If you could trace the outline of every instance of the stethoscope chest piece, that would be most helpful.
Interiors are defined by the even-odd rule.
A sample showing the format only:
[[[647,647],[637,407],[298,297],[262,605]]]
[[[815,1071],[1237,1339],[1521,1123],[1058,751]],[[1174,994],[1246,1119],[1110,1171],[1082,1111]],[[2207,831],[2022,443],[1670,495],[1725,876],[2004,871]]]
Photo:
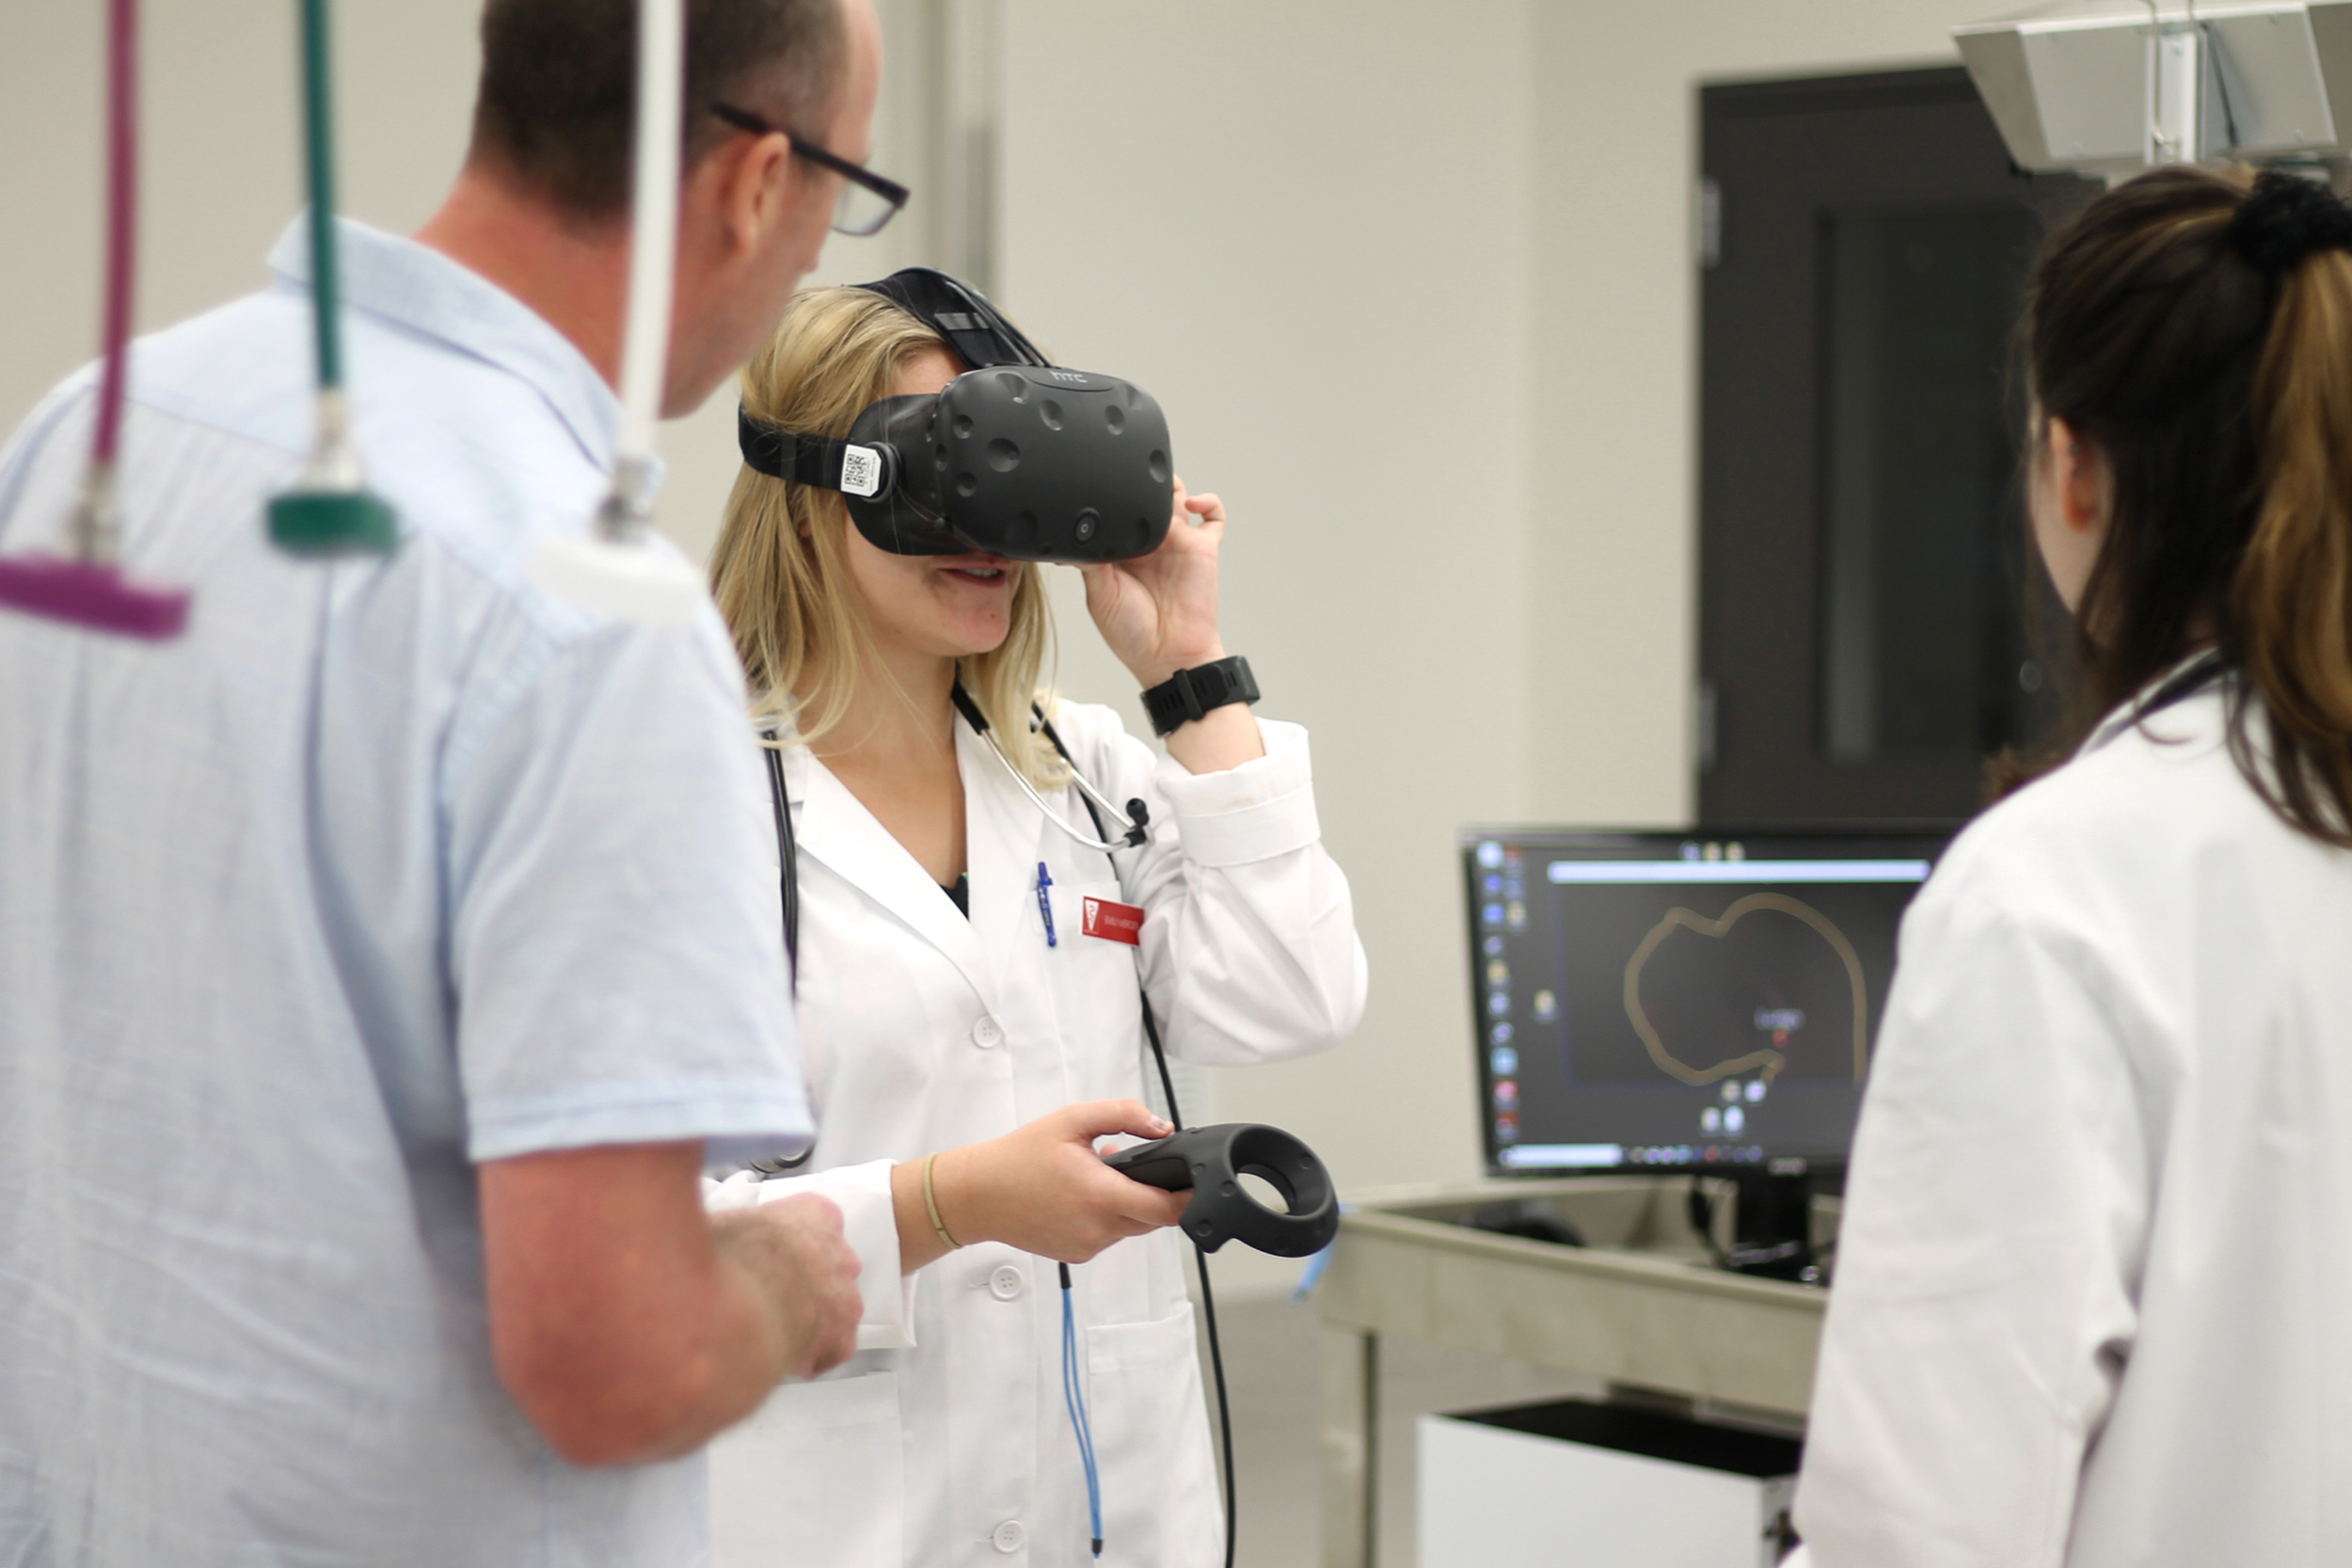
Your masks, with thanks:
[[[1283,1130],[1260,1124],[1220,1124],[1181,1131],[1166,1139],[1136,1146],[1109,1157],[1105,1163],[1132,1179],[1173,1192],[1190,1188],[1195,1194],[1180,1224],[1186,1236],[1204,1251],[1215,1251],[1231,1239],[1277,1257],[1309,1257],[1332,1242],[1339,1226],[1339,1205],[1327,1168],[1303,1142]],[[1243,1175],[1263,1179],[1283,1197],[1287,1211],[1279,1212],[1261,1204],[1241,1183]]]

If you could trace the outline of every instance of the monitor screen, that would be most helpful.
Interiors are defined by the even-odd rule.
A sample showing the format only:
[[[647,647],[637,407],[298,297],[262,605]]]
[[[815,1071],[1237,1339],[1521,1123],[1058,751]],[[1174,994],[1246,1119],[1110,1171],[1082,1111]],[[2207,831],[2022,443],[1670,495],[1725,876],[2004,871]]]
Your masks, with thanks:
[[[1497,1175],[1631,1168],[1793,1169],[1845,1161],[1894,962],[1899,922],[1948,835],[1867,832],[1804,834],[1595,833],[1498,830],[1465,835],[1475,1039],[1488,1170]]]

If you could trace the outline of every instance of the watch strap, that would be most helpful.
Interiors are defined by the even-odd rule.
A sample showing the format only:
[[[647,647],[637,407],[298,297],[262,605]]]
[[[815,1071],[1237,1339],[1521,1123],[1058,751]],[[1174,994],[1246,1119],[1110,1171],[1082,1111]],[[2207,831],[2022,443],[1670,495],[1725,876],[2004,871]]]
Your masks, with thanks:
[[[1168,680],[1142,692],[1142,701],[1156,736],[1165,736],[1184,723],[1199,719],[1211,710],[1233,703],[1253,704],[1262,696],[1246,657],[1232,656],[1204,665],[1180,670]]]

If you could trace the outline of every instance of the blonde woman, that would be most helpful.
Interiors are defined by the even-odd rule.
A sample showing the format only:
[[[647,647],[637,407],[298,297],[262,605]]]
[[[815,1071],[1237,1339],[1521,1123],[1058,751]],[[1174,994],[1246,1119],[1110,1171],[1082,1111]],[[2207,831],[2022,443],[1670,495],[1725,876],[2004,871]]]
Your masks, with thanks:
[[[1054,639],[1041,567],[986,555],[890,555],[851,527],[838,494],[744,469],[730,499],[713,578],[750,677],[759,728],[777,731],[797,852],[799,1013],[822,1134],[805,1172],[764,1181],[746,1172],[714,1190],[713,1204],[756,1202],[811,1190],[837,1200],[865,1269],[861,1354],[834,1377],[783,1388],[714,1454],[714,1526],[720,1568],[793,1561],[861,1568],[1022,1559],[1072,1568],[1096,1560],[1080,1444],[1063,1395],[1063,1262],[1101,1490],[1103,1562],[1196,1568],[1219,1560],[1223,1532],[1177,1220],[1185,1197],[1137,1185],[1102,1165],[1096,1139],[1169,1131],[1143,1103],[1147,1053],[1138,977],[1175,1057],[1229,1066],[1295,1056],[1334,1044],[1360,1017],[1366,974],[1345,879],[1320,845],[1305,733],[1229,704],[1174,730],[1160,759],[1106,708],[1041,699],[1070,762],[1033,728],[1030,712]],[[870,402],[937,390],[967,368],[941,335],[877,291],[839,288],[804,292],[745,377],[745,413],[766,426],[842,436]],[[1109,646],[1145,689],[1225,656],[1217,623],[1217,556],[1226,509],[1179,487],[1168,541],[1149,558],[1086,568],[1089,611]],[[1149,804],[1149,842],[1107,856],[1052,825],[954,705],[961,681],[1022,773],[1071,824],[1089,826],[1072,765],[1111,799]],[[1138,943],[1086,933],[1089,900],[1141,909]]]

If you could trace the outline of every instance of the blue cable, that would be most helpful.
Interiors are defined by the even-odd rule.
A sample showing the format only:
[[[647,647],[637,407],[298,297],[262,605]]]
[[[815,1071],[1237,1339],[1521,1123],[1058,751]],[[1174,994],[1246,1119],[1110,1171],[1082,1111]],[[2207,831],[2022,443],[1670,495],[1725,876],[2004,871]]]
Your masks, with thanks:
[[[1300,1278],[1290,1298],[1293,1302],[1302,1302],[1309,1299],[1329,1267],[1337,1243],[1336,1236],[1333,1242],[1310,1257]],[[1339,1207],[1343,1215],[1354,1211],[1355,1205],[1343,1202]]]
[[[1067,1263],[1058,1265],[1062,1302],[1063,1345],[1062,1368],[1065,1401],[1077,1440],[1088,1488],[1093,1557],[1101,1558],[1104,1533],[1099,1476],[1077,1359],[1071,1276]]]

